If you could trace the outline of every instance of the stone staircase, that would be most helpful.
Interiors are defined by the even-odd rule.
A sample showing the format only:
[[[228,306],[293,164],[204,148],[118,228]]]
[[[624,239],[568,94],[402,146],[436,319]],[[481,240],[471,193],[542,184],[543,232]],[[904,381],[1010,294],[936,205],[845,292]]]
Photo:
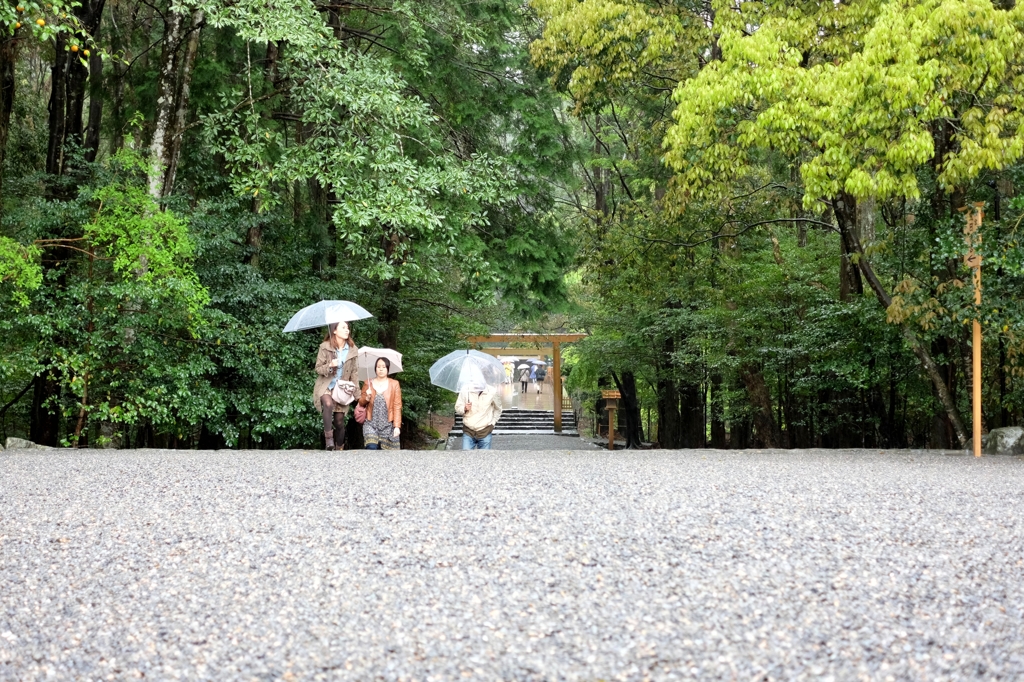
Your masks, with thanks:
[[[554,434],[554,413],[550,411],[536,410],[508,409],[503,411],[501,416],[493,432],[496,435],[525,434]],[[579,435],[573,411],[562,411],[562,435]],[[461,438],[463,434],[461,416],[456,415],[454,426],[447,436]]]

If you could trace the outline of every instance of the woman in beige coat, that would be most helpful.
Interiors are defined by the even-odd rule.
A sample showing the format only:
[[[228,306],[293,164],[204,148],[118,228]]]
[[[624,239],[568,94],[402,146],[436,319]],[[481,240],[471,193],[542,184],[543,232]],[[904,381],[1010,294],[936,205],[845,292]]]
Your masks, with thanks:
[[[315,370],[318,376],[314,386],[313,395],[314,406],[322,415],[326,450],[343,450],[345,421],[350,404],[339,404],[332,396],[332,390],[337,386],[354,397],[359,395],[358,388],[357,361],[358,349],[352,337],[350,326],[346,321],[329,325],[327,333],[319,347]],[[334,444],[337,435],[337,446]]]

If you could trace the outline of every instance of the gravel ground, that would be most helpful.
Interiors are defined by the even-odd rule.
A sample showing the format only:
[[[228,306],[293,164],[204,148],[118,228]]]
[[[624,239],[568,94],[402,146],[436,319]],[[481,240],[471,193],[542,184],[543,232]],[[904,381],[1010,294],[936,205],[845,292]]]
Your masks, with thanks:
[[[0,679],[419,680],[777,679],[896,680],[1021,679],[1024,675],[1024,462],[1019,458],[974,458],[919,452],[496,452],[219,452],[139,451],[69,453],[14,451],[0,457]]]

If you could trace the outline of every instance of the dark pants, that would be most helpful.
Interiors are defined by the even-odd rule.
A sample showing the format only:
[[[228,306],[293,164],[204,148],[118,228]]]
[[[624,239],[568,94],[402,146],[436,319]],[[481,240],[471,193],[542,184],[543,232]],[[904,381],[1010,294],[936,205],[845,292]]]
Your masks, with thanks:
[[[344,434],[345,420],[348,410],[346,405],[343,412],[334,412],[336,404],[330,394],[325,394],[321,396],[321,406],[324,432],[336,431],[338,435],[336,443],[344,440]]]

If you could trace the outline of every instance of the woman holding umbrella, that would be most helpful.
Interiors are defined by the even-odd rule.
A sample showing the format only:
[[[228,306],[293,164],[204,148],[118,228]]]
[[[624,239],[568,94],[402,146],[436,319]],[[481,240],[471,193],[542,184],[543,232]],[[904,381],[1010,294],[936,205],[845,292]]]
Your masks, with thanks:
[[[319,347],[315,369],[318,376],[314,386],[313,397],[315,407],[322,413],[326,450],[342,449],[344,440],[344,425],[350,403],[354,400],[357,389],[357,360],[358,350],[351,333],[349,322],[341,322],[329,324],[327,334]],[[338,441],[337,447],[334,440],[336,433]]]
[[[327,450],[341,449],[342,445],[335,446],[334,439],[336,430],[343,429],[337,440],[344,441],[344,421],[348,408],[358,391],[356,359],[358,351],[351,334],[350,321],[373,317],[366,309],[353,302],[344,300],[323,300],[301,309],[290,318],[283,331],[290,332],[327,327],[327,334],[319,347],[315,367],[318,377],[314,385],[313,396],[314,407],[322,415],[326,446]]]
[[[391,367],[391,362],[386,356],[375,359],[374,366],[375,376],[365,382],[358,404],[367,408],[363,428],[365,447],[371,450],[400,450],[400,432],[402,421],[402,401],[401,388],[398,381],[388,377]]]

